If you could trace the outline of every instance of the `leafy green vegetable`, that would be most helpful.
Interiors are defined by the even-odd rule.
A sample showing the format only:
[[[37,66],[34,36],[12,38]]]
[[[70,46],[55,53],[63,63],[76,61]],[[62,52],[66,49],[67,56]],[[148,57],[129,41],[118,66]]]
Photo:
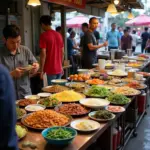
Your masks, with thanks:
[[[110,92],[109,91],[109,90],[104,87],[96,86],[98,85],[94,85],[89,89],[88,90],[85,94],[88,96],[99,97],[104,97],[108,96]]]
[[[94,115],[91,116],[97,119],[111,119],[112,117],[112,113],[106,110],[101,110],[97,111]]]
[[[113,93],[109,95],[108,98],[108,99],[111,103],[116,104],[124,105],[130,102],[130,99],[123,95],[119,94],[113,94]]]
[[[47,136],[46,137],[50,139],[55,139],[59,140],[71,138],[72,136],[72,132],[66,129],[60,128],[56,129],[54,129],[48,132]]]
[[[47,97],[49,98],[46,98],[40,101],[40,105],[41,104],[47,107],[53,107],[59,104],[60,102],[55,98]]]

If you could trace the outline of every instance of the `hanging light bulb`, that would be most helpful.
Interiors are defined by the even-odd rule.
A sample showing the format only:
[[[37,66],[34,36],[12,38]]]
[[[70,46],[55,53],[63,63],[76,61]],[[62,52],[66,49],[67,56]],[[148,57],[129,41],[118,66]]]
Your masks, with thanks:
[[[107,12],[112,13],[117,13],[117,10],[114,4],[109,4],[107,10]]]
[[[28,5],[34,6],[38,6],[42,4],[41,3],[39,0],[29,0],[28,3]]]
[[[132,12],[129,12],[128,17],[126,18],[131,19],[135,18],[134,17],[134,14],[133,16]]]
[[[119,0],[114,0],[114,4],[117,5],[119,4]]]

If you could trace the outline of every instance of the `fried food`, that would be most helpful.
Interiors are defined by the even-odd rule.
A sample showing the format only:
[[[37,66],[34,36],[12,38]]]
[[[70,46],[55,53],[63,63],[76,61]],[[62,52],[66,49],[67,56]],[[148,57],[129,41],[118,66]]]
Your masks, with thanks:
[[[63,126],[67,124],[69,122],[70,118],[62,114],[56,112],[52,110],[41,110],[43,111],[38,111],[31,114],[25,118],[24,122],[29,126],[33,128],[42,129],[54,126]]]
[[[24,107],[31,104],[36,104],[38,102],[36,100],[30,99],[22,99],[18,101],[17,105],[22,106],[20,107]]]

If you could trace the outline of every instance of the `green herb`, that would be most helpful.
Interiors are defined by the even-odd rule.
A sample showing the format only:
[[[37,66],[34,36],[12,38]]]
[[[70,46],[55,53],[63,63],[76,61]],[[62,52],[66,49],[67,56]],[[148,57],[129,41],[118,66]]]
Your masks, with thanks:
[[[124,105],[130,102],[130,99],[123,95],[119,94],[110,94],[108,97],[108,99],[111,103]]]
[[[109,91],[109,90],[104,87],[100,87],[100,86],[93,85],[87,92],[86,95],[90,96],[99,97],[104,97],[108,96],[110,92]]]
[[[41,104],[47,107],[53,107],[59,104],[59,101],[55,98],[47,97],[49,98],[46,98],[40,101],[40,105]]]
[[[55,139],[59,140],[71,138],[72,136],[72,132],[66,129],[60,128],[56,129],[54,129],[48,132],[46,137],[50,139]]]
[[[91,116],[98,119],[111,119],[112,117],[112,113],[106,110],[101,110],[97,111],[94,115]]]

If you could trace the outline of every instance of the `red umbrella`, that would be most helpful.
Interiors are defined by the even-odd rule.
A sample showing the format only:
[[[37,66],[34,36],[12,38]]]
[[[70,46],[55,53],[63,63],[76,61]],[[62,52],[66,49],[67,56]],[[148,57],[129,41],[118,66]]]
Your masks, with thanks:
[[[67,20],[67,24],[66,22],[67,26],[67,27],[76,28],[80,28],[83,23],[89,23],[89,18],[88,18],[84,16],[77,16],[71,19]],[[100,24],[99,23],[99,25],[100,25]]]
[[[133,19],[128,21],[125,23],[126,25],[137,26],[145,26],[150,25],[150,17],[144,14],[142,15],[141,15]]]

